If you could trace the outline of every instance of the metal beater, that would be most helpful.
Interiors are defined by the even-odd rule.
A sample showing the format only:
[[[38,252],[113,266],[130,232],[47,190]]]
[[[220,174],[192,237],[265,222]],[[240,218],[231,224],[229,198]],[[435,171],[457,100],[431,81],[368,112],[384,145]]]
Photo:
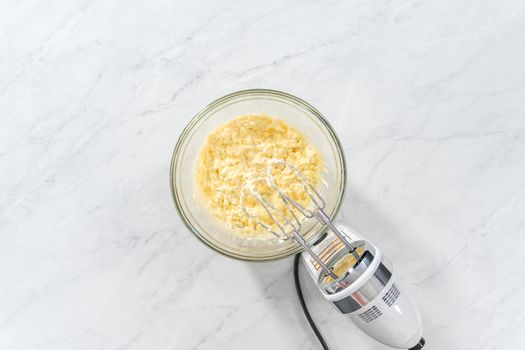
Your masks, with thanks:
[[[301,220],[292,209],[293,206],[307,219],[314,218],[326,226],[338,237],[340,241],[357,260],[359,256],[354,246],[349,243],[346,238],[332,223],[328,215],[324,212],[325,202],[321,196],[304,174],[296,167],[283,160],[277,160],[268,162],[266,182],[270,187],[278,193],[285,204],[286,212],[284,213],[255,189],[254,182],[248,183],[241,191],[240,203],[244,213],[260,225],[280,239],[293,239],[303,247],[311,256],[324,270],[330,276],[335,279],[340,278],[333,271],[333,269],[328,267],[319,256],[312,251],[300,233],[302,227]],[[290,170],[295,176],[310,199],[313,207],[312,209],[307,208],[296,201],[288,195],[276,184],[275,179],[272,173],[275,165],[280,165]],[[247,193],[251,194],[265,210],[279,231],[278,233],[269,225],[263,222],[260,217],[255,216],[250,213],[244,204]]]

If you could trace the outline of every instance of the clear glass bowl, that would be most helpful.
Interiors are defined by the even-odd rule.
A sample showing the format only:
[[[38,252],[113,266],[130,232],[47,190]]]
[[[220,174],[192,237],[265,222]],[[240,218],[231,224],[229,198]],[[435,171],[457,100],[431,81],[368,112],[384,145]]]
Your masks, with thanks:
[[[170,181],[172,194],[176,208],[183,222],[194,235],[209,247],[222,254],[242,260],[261,261],[279,259],[299,252],[302,248],[293,241],[275,238],[259,239],[246,239],[237,237],[229,227],[210,215],[201,198],[194,176],[197,159],[209,133],[235,117],[247,114],[266,114],[283,120],[297,129],[319,150],[323,157],[324,167],[322,174],[323,181],[318,188],[326,203],[325,212],[332,218],[337,214],[344,196],[346,181],[346,167],[342,146],[334,131],[326,119],[313,107],[301,99],[280,91],[261,89],[253,89],[236,92],[225,96],[211,103],[193,118],[183,131],[175,147],[171,164]],[[312,242],[322,234],[324,227],[313,219],[303,223],[301,233],[308,242]]]

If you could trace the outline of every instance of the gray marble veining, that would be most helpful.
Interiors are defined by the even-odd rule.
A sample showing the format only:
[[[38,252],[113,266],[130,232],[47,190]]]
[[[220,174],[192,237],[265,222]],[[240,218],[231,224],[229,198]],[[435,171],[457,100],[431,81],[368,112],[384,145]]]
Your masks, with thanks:
[[[0,247],[0,349],[134,350],[139,349],[316,349],[320,348],[302,314],[294,292],[290,259],[264,264],[243,263],[216,255],[193,238],[176,216],[168,186],[169,161],[178,134],[195,113],[216,97],[244,88],[267,87],[291,92],[315,105],[332,122],[344,144],[349,167],[349,192],[339,219],[351,225],[384,249],[421,306],[428,349],[523,349],[525,345],[525,273],[522,266],[525,249],[525,3],[518,1],[291,1],[267,2],[243,1],[6,1],[0,3]],[[387,349],[367,337],[323,299],[304,273],[305,293],[315,318],[332,349]]]

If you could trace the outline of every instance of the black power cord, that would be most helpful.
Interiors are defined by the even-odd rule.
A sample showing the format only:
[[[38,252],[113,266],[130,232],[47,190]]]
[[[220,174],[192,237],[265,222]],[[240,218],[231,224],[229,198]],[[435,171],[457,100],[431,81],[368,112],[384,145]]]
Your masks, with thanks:
[[[302,309],[307,320],[309,324],[322,346],[324,350],[329,350],[329,349],[324,339],[313,320],[307,307],[304,299],[300,283],[298,269],[299,264],[300,254],[296,254],[294,260],[294,271],[293,269],[295,286],[296,290]]]

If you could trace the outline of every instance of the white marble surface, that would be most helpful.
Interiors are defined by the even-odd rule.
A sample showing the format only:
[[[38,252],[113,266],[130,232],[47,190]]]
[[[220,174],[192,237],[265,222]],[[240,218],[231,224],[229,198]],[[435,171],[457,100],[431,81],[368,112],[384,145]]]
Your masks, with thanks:
[[[204,3],[193,1],[4,1],[0,3],[0,317],[0,349],[121,349],[320,349],[301,312],[293,287],[290,259],[266,264],[243,263],[216,255],[193,238],[178,219],[169,193],[168,174],[171,151],[182,128],[199,109],[221,95],[248,87],[267,87],[288,91],[313,103],[333,123],[343,141],[349,166],[349,193],[340,218],[384,248],[421,306],[429,349],[523,349],[525,345],[525,237],[525,4],[521,1],[281,1],[277,2],[219,1]],[[332,349],[387,349],[362,334],[349,320],[324,301],[304,274],[307,299]]]

